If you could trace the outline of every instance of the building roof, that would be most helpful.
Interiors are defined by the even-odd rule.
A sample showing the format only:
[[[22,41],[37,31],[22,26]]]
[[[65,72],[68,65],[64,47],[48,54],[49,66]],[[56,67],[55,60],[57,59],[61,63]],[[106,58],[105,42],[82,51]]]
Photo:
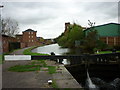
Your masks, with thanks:
[[[3,35],[1,36],[4,37],[9,37],[11,36]]]
[[[15,37],[10,36],[3,34],[2,33],[2,37],[4,37],[15,38]]]
[[[31,29],[28,29],[22,32],[38,32]]]
[[[86,29],[85,32],[88,32],[94,28],[94,30],[98,30],[97,31],[100,36],[120,36],[120,24],[118,23],[107,23],[109,24],[105,24],[96,26],[89,28]]]
[[[22,36],[22,34],[18,34],[15,36]]]

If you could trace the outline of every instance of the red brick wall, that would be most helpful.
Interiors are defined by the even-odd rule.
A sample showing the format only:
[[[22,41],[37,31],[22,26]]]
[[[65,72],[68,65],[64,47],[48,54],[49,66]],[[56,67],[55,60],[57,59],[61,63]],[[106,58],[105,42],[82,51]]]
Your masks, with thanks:
[[[25,48],[26,46],[26,44],[21,42],[20,45],[21,48]]]
[[[3,49],[3,53],[7,53],[9,50],[9,46],[8,39],[4,37],[2,37],[2,43],[3,47],[2,47]]]
[[[100,41],[101,40],[107,44],[111,46],[115,46],[118,45],[116,46],[120,45],[120,37],[100,37]]]
[[[23,38],[22,35],[18,35],[16,36],[17,42],[22,42]]]
[[[37,41],[36,34],[36,32],[23,32],[23,42],[27,42],[32,43],[30,42],[35,43]]]
[[[2,47],[2,35],[0,33],[0,54],[4,53],[3,52]]]
[[[17,42],[17,39],[16,38],[5,35],[2,35],[2,45],[3,53],[5,53],[9,52],[9,42]]]
[[[108,43],[106,41],[106,37],[100,37],[100,40],[104,42],[104,43]]]
[[[114,41],[115,43],[116,45],[116,42],[114,40],[114,37],[108,37],[108,45],[113,46],[114,46]]]
[[[38,42],[36,35],[36,31],[32,32],[23,32],[23,41],[22,39],[23,43],[26,43],[25,47],[26,45],[26,47],[33,46],[40,45]]]
[[[118,37],[116,38],[117,42],[117,46],[118,44],[120,47],[120,37]]]

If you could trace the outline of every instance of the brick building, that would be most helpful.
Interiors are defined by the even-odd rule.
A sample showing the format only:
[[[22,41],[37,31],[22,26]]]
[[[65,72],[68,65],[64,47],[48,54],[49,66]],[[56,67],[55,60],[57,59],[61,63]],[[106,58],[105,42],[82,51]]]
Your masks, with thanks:
[[[88,35],[86,34],[94,28],[95,31],[96,29],[99,36],[99,39],[106,43],[107,45],[112,46],[120,46],[120,24],[114,23],[110,23],[102,25],[91,27],[93,28],[89,28],[85,30],[85,34]]]
[[[2,35],[0,38],[1,41],[2,39],[2,48],[3,50],[0,50],[2,52],[3,51],[3,53],[6,53],[10,51],[11,49],[22,48],[33,46],[39,46],[40,44],[40,43],[37,38],[36,35],[37,31],[35,31],[31,29],[26,29],[28,30],[23,31],[23,34],[19,34],[15,36],[17,37],[11,37],[6,35]]]
[[[0,33],[0,55],[1,55],[3,51],[2,48],[2,35]]]
[[[20,42],[20,47],[22,48],[26,47],[25,44],[24,42],[23,44],[23,35],[21,34],[17,34],[16,36],[17,42]]]
[[[37,44],[37,40],[36,33],[38,32],[31,29],[27,29],[29,30],[23,31],[23,39],[22,43],[23,41],[26,45],[26,47],[31,46],[35,46]]]
[[[71,22],[67,22],[66,21],[65,26],[64,34],[68,33],[70,28],[71,28],[72,24],[69,23]],[[87,27],[83,27],[82,26],[83,30],[87,29]]]
[[[17,40],[15,37],[11,37],[6,35],[2,35],[1,39],[2,37],[2,52],[5,53],[9,52],[10,50],[10,43],[14,43],[18,41]]]
[[[35,31],[31,29],[28,29],[22,32],[23,34],[16,35],[16,37],[19,43],[20,41],[21,43],[21,48],[27,47],[40,45],[40,41],[39,43],[36,35],[37,31]]]
[[[18,42],[22,42],[22,39],[23,35],[22,34],[18,34],[17,33],[16,38]]]
[[[66,22],[65,25],[65,29],[64,34],[68,33],[70,25],[70,22]]]

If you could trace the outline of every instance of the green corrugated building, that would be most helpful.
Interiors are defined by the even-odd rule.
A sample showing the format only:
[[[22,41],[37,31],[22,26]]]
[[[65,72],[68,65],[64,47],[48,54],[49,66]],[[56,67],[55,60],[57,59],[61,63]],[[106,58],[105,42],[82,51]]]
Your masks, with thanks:
[[[99,36],[99,38],[107,44],[110,45],[114,46],[119,45],[120,45],[120,24],[116,23],[110,23],[102,25],[91,27],[92,28],[87,28],[85,31],[85,35],[87,35],[87,33],[94,29],[95,31],[96,29]]]

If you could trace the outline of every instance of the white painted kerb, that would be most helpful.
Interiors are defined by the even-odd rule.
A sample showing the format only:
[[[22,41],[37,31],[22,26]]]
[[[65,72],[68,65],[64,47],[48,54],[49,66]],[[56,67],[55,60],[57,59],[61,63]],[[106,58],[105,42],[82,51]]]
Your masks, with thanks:
[[[31,55],[5,55],[4,59],[5,57],[5,61],[9,61],[18,60],[31,60]]]

